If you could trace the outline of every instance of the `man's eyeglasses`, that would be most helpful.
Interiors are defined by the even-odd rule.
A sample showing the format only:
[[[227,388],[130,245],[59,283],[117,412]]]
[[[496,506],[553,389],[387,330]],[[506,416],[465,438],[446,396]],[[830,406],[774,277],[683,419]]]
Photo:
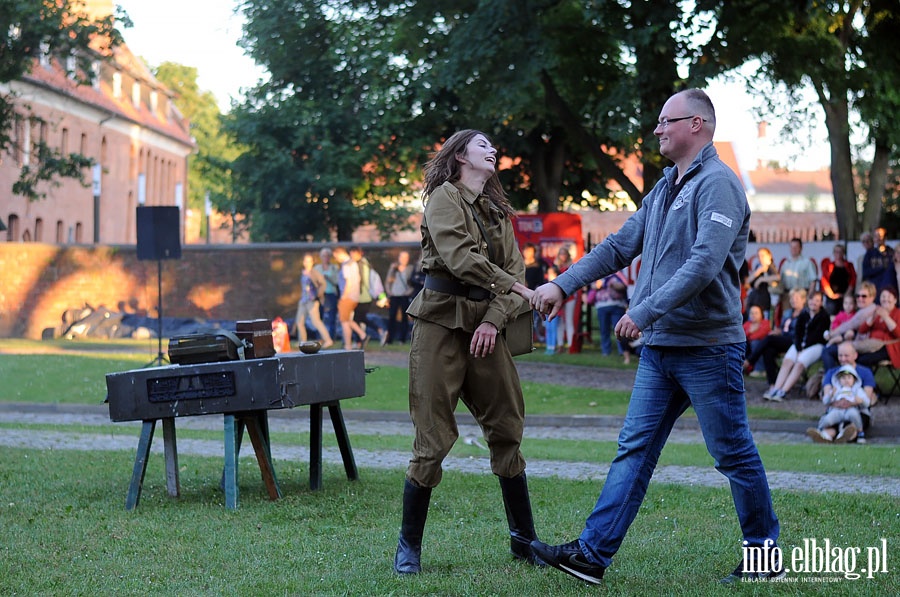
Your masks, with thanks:
[[[856,298],[867,298],[870,296],[867,294],[855,294]]]
[[[698,115],[692,115],[690,116],[679,117],[673,118],[664,118],[659,121],[657,126],[663,129],[666,129],[670,123],[673,123],[694,118]],[[702,122],[707,122],[707,119],[701,118]]]

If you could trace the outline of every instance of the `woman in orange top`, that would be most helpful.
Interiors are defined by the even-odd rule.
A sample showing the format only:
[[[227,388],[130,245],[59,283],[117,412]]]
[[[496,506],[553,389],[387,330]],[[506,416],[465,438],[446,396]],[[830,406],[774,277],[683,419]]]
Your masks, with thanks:
[[[747,339],[744,366],[745,374],[751,372],[754,368],[755,364],[751,364],[747,359],[754,348],[768,336],[771,331],[771,324],[768,319],[764,319],[762,308],[758,305],[751,305],[748,311],[748,321],[744,322],[743,327]]]

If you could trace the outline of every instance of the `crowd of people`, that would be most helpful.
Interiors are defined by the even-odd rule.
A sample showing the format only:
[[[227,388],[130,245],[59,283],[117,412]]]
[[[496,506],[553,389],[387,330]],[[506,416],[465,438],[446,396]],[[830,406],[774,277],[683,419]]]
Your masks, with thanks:
[[[404,250],[399,252],[384,278],[374,269],[359,246],[347,248],[339,246],[325,247],[318,252],[318,261],[313,253],[303,254],[300,278],[300,296],[293,328],[299,342],[307,341],[311,325],[324,349],[333,346],[336,340],[342,340],[344,349],[365,348],[372,337],[377,338],[381,345],[392,343],[407,343],[411,325],[407,312],[410,303],[422,287],[423,274],[420,266],[411,262],[409,252]],[[372,306],[387,308],[387,320],[372,313]]]
[[[791,255],[777,268],[767,247],[757,249],[755,268],[745,264],[743,289],[744,328],[746,339],[744,373],[751,376],[764,375],[758,370],[761,362],[769,386],[762,396],[767,401],[782,402],[805,378],[810,378],[804,386],[807,393],[821,398],[827,409],[817,427],[808,429],[808,435],[816,442],[848,442],[865,443],[865,432],[871,420],[870,407],[878,400],[872,370],[884,361],[900,367],[900,309],[897,305],[900,268],[900,251],[895,252],[885,241],[885,229],[879,228],[861,236],[861,242],[865,250],[855,265],[847,259],[845,245],[835,244],[831,258],[822,259],[821,269],[802,253],[802,241],[796,238],[791,241]],[[853,369],[854,380],[845,369]],[[820,369],[810,375],[816,365]]]

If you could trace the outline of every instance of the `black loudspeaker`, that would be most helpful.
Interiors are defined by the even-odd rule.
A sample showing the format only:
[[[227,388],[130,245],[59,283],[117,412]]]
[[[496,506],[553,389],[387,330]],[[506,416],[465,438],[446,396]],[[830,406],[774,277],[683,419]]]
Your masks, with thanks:
[[[176,206],[138,206],[136,219],[137,227],[137,260],[154,260],[181,259],[180,226],[180,209]]]

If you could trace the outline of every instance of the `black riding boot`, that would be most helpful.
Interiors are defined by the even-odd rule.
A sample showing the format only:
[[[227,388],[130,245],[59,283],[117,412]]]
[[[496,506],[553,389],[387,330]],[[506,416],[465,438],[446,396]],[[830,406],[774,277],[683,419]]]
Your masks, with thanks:
[[[421,571],[420,559],[422,538],[428,511],[432,488],[419,487],[407,479],[404,486],[402,519],[398,545],[394,563],[394,570],[400,574],[415,574]]]
[[[531,564],[542,566],[545,565],[540,559],[536,558],[530,547],[531,541],[537,539],[533,521],[531,506],[525,473],[524,472],[513,478],[498,477],[501,489],[510,532],[510,549],[515,558],[524,560]]]

